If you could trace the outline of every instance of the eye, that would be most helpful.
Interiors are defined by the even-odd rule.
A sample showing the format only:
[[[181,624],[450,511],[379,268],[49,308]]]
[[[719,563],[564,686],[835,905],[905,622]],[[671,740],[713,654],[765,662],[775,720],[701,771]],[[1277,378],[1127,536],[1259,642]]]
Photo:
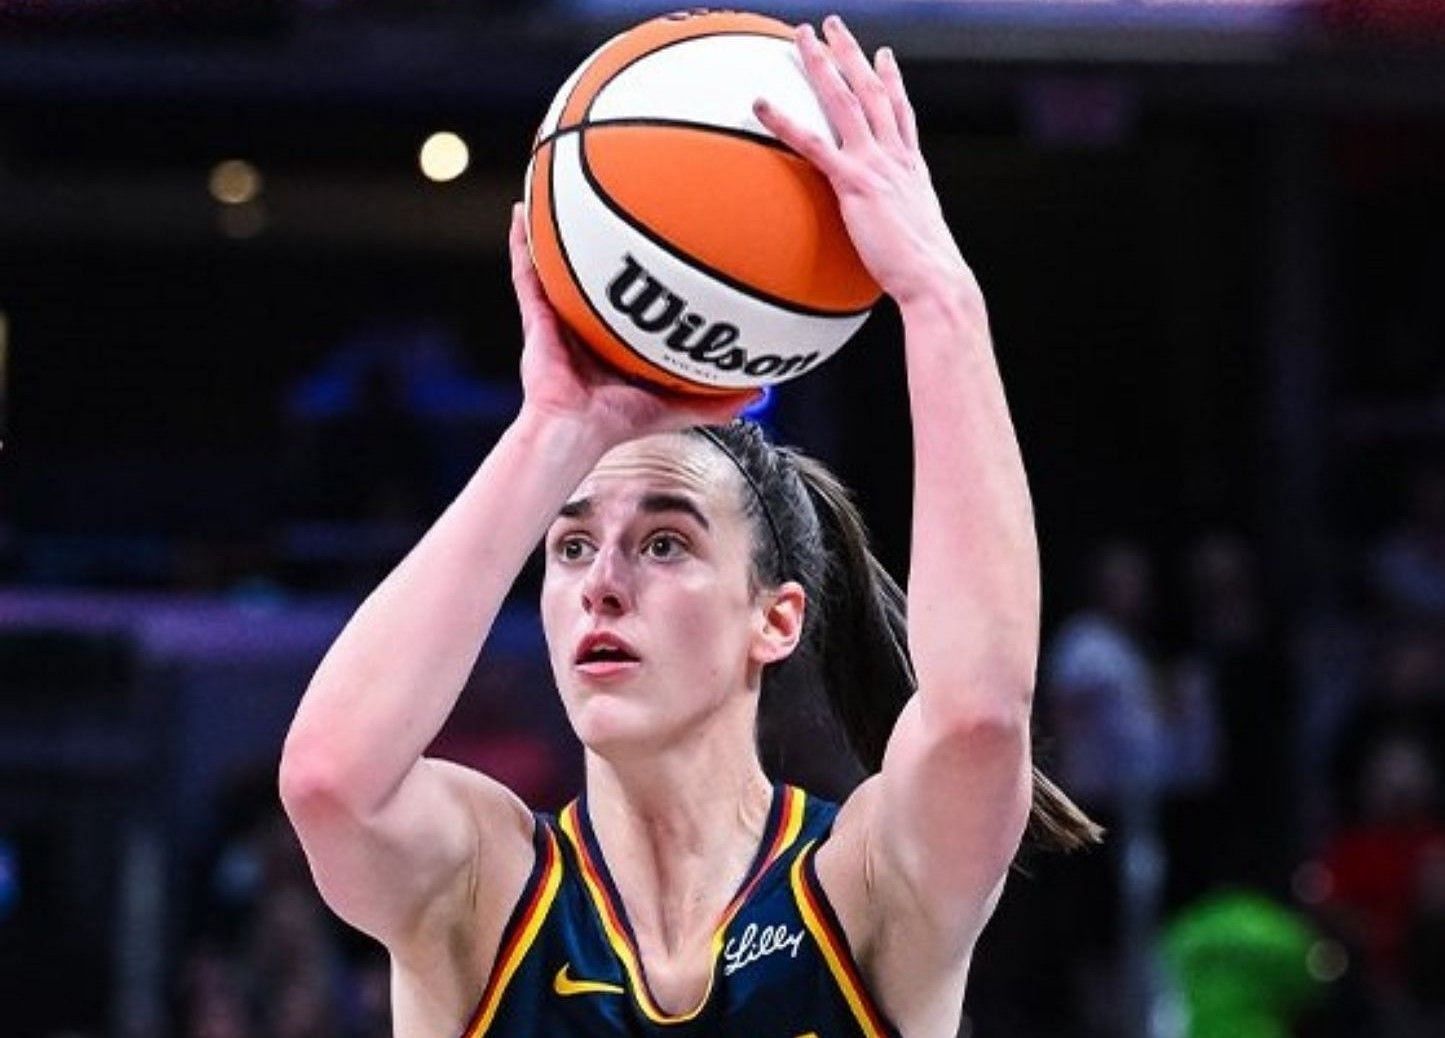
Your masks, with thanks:
[[[563,561],[570,562],[581,561],[589,557],[593,549],[584,536],[573,534],[559,538],[554,548],[555,555]]]
[[[643,544],[643,553],[650,558],[661,560],[674,559],[685,552],[686,544],[680,536],[669,532],[664,532],[653,535]]]

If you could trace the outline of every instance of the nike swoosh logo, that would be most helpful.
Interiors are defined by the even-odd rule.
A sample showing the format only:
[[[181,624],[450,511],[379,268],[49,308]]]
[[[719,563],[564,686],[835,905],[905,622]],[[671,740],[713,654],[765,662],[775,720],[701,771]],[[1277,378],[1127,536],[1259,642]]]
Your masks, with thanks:
[[[570,963],[565,963],[554,976],[553,989],[560,997],[589,994],[623,994],[625,989],[618,985],[598,981],[578,980],[569,976]]]

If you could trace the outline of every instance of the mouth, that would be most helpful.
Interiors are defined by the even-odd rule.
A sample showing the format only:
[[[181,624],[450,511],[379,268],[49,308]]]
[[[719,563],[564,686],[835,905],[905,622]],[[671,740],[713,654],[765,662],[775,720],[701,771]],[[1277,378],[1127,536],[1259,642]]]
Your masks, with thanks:
[[[625,641],[615,636],[603,633],[595,633],[583,638],[574,655],[574,668],[584,675],[594,678],[614,677],[631,672],[641,665],[640,658],[635,650]]]

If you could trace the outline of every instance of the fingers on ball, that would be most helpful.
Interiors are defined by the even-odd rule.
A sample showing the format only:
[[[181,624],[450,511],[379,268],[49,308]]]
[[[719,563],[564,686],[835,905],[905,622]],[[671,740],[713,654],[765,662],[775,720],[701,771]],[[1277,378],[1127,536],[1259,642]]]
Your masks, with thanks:
[[[799,44],[805,70],[827,118],[845,146],[861,143],[869,134],[868,123],[862,104],[848,83],[839,67],[836,59],[810,25],[803,25],[799,31]]]
[[[877,73],[885,88],[892,108],[901,141],[907,148],[916,149],[918,144],[916,116],[906,91],[896,56],[891,47],[882,47],[878,52],[876,63]]]
[[[851,32],[839,18],[831,16],[825,21],[824,26],[838,70],[851,93],[856,97],[874,136],[884,144],[896,144],[899,140],[899,133],[888,89]]]

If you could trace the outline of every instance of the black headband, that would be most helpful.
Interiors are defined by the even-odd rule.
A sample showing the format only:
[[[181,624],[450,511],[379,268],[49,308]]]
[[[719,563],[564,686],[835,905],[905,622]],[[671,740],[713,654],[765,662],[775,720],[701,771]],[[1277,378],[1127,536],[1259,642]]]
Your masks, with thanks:
[[[782,538],[766,499],[760,488],[736,454],[715,431],[705,426],[694,426],[694,430],[715,446],[730,460],[752,490],[759,504],[774,541],[781,578],[786,564],[787,555],[784,550]]]

